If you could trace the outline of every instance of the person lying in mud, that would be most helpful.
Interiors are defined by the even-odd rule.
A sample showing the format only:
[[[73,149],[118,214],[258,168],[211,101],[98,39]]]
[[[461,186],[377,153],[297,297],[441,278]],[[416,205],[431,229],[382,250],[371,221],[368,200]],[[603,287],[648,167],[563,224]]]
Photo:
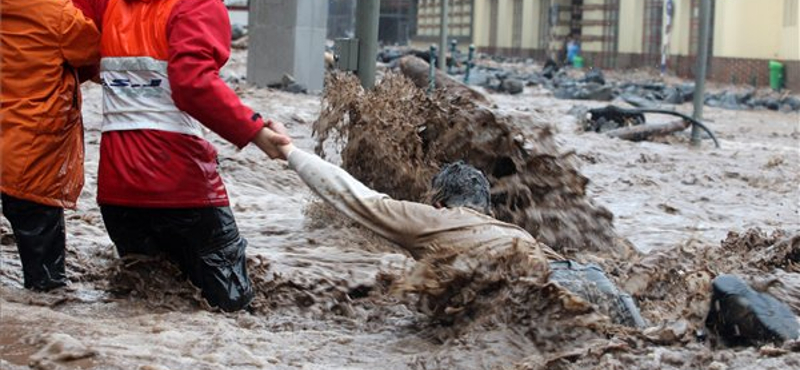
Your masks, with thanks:
[[[489,182],[481,171],[462,162],[448,164],[433,178],[431,205],[406,201],[398,201],[367,187],[342,169],[316,156],[295,148],[292,144],[280,147],[292,168],[312,190],[339,211],[360,224],[402,247],[418,262],[413,272],[400,283],[404,292],[414,293],[427,292],[444,298],[428,304],[431,316],[442,318],[457,309],[455,301],[462,285],[458,285],[459,275],[472,279],[490,281],[494,274],[507,272],[526,279],[534,279],[543,283],[554,281],[574,294],[595,304],[617,324],[643,327],[644,321],[631,297],[617,289],[597,266],[586,266],[567,260],[545,245],[536,241],[527,231],[518,226],[500,221],[491,216]],[[512,259],[514,267],[504,268],[493,264]]]
[[[342,169],[314,155],[295,148],[292,144],[280,147],[290,166],[313,191],[335,208],[353,220],[402,247],[419,263],[401,285],[405,291],[453,297],[459,295],[458,288],[465,286],[458,278],[491,280],[492,274],[511,265],[502,266],[494,262],[525,256],[514,265],[521,267],[520,278],[530,278],[553,282],[577,296],[593,304],[616,324],[642,328],[646,325],[632,297],[616,287],[596,265],[583,265],[567,260],[545,245],[536,241],[527,231],[515,225],[499,221],[491,216],[488,179],[479,170],[462,162],[446,165],[433,179],[430,199],[432,205],[394,200],[367,187]],[[765,293],[754,291],[741,278],[722,274],[714,280],[706,327],[727,345],[753,345],[799,338],[800,330],[797,319],[788,306]],[[453,299],[436,301],[437,307],[428,307],[431,317],[440,318],[458,309],[451,306]]]

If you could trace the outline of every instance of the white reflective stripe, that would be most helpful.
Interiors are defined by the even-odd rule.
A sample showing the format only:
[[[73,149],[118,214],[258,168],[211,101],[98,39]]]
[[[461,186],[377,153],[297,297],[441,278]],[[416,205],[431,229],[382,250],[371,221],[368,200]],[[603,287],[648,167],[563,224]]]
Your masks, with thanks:
[[[197,126],[185,121],[187,115],[182,112],[123,112],[125,113],[105,114],[102,126],[102,132],[149,129],[173,132],[203,137],[203,131]]]
[[[103,81],[103,119],[102,132],[112,131],[146,129],[150,129],[181,133],[203,137],[202,125],[186,113],[176,107],[171,96],[171,90],[166,70],[166,63],[148,57],[138,58],[126,57],[128,58],[103,58],[101,77]],[[157,63],[164,63],[163,68],[159,67]],[[131,70],[122,68],[131,66]]]
[[[101,59],[101,71],[151,71],[160,72],[166,74],[167,72],[167,62],[155,59],[151,57],[106,57]]]

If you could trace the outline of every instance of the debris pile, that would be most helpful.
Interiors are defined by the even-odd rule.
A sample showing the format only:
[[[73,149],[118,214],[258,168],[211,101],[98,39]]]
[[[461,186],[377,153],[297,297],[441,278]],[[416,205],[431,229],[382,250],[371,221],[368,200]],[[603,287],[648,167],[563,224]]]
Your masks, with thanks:
[[[560,152],[550,127],[527,116],[514,116],[493,110],[478,104],[467,94],[450,95],[442,89],[430,97],[404,77],[390,73],[373,90],[365,92],[354,78],[339,74],[329,76],[321,114],[314,127],[318,142],[317,152],[324,156],[326,140],[337,137],[344,146],[341,152],[343,168],[372,188],[403,200],[424,201],[431,179],[441,165],[461,159],[483,171],[492,183],[492,200],[496,218],[525,227],[538,240],[567,255],[585,251],[622,257],[635,253],[634,248],[617,237],[612,224],[613,216],[608,210],[595,204],[586,194],[586,186],[589,180],[578,171],[574,152]],[[530,127],[532,134],[526,137],[516,127]]]
[[[576,77],[577,70],[565,69],[548,59],[540,71],[531,71],[531,68],[509,68],[507,63],[515,63],[528,67],[533,67],[533,60],[482,55],[480,60],[493,62],[487,65],[477,64],[470,71],[469,84],[483,87],[491,91],[512,94],[517,94],[523,91],[524,86],[541,86],[553,92],[554,96],[561,99],[607,101],[618,99],[637,107],[646,108],[656,108],[663,104],[675,105],[690,102],[694,99],[695,88],[694,83],[686,83],[671,85],[658,80],[646,81],[608,81],[600,70],[589,69],[582,77]],[[704,97],[705,105],[735,110],[752,109],[761,109],[788,112],[800,112],[800,99],[787,93],[779,93],[766,89],[757,90],[752,88],[743,92],[729,91],[707,92]],[[380,50],[377,61],[387,64],[391,68],[396,67],[398,60],[407,55],[413,55],[430,62],[430,52],[406,48],[391,47]],[[468,62],[466,55],[457,51],[454,55],[448,55],[448,65],[452,65],[451,73],[459,79],[463,80]]]

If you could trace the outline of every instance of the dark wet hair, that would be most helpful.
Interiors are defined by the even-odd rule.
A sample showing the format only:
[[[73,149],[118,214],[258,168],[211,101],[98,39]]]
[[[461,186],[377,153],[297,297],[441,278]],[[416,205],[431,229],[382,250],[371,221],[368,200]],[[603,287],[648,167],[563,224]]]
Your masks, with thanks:
[[[458,161],[444,166],[441,170],[432,180],[432,189],[431,202],[434,203],[440,202],[444,207],[467,207],[490,215],[490,185],[484,174],[479,170],[461,161]]]

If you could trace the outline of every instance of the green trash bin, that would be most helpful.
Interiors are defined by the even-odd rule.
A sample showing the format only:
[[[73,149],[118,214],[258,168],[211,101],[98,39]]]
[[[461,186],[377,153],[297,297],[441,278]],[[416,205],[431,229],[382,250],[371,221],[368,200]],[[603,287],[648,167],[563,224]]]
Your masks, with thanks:
[[[770,79],[770,86],[773,90],[778,91],[784,86],[784,65],[776,61],[769,61]]]
[[[575,56],[573,59],[573,67],[578,68],[583,68],[584,66],[584,59],[580,56]]]

